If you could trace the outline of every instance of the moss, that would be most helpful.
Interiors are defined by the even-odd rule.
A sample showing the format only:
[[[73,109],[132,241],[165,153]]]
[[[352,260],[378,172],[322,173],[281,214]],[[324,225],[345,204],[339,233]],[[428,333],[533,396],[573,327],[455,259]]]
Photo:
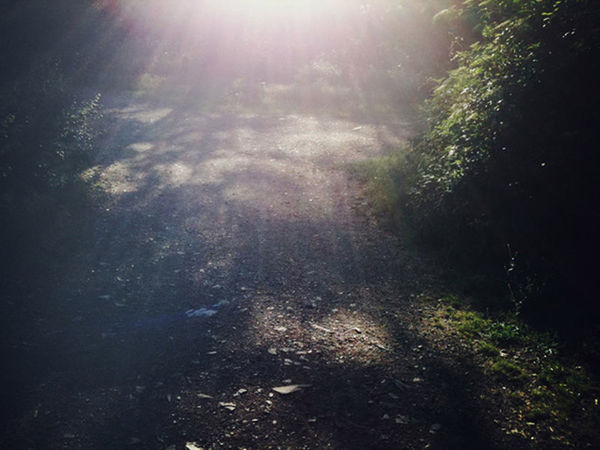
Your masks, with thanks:
[[[457,308],[461,306],[462,305],[462,301],[461,300],[458,296],[452,294],[448,294],[443,296],[438,300],[442,303],[446,305],[452,306],[453,308]]]
[[[486,356],[492,356],[490,357],[498,356],[500,353],[499,349],[494,345],[486,341],[483,341],[479,342],[478,347],[479,352]]]
[[[499,381],[516,382],[521,382],[525,380],[526,376],[523,371],[523,369],[514,363],[508,361],[504,359],[498,359],[488,368],[487,373],[495,379]]]
[[[593,442],[600,424],[599,388],[594,384],[584,369],[560,358],[555,336],[535,332],[514,317],[486,318],[482,313],[466,310],[458,296],[446,295],[440,297],[432,296],[429,300],[439,305],[431,324],[447,331],[458,330],[460,340],[472,345],[487,376],[505,386],[500,392],[523,421],[536,423],[555,430],[551,432],[570,440],[576,426],[581,432],[588,433]],[[501,357],[500,347],[519,357],[518,361]]]
[[[457,327],[458,331],[465,335],[469,337],[479,337],[485,334],[488,330],[490,325],[490,321],[486,319],[475,313],[467,311],[459,314],[457,318],[460,322]]]
[[[432,326],[433,326],[439,329],[443,329],[444,327],[444,326],[440,318],[438,317],[434,317],[431,322]]]

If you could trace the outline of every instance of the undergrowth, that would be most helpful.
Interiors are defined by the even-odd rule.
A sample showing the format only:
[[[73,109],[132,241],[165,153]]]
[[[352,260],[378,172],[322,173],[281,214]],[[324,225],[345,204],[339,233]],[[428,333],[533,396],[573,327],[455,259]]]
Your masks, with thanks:
[[[583,366],[579,364],[574,356],[564,354],[564,349],[558,344],[556,336],[535,331],[513,314],[491,315],[472,309],[463,299],[455,295],[443,295],[438,300],[434,313],[429,322],[438,332],[454,336],[469,348],[472,358],[495,386],[492,391],[502,396],[514,412],[509,431],[530,438],[534,436],[546,436],[567,445],[588,445],[574,439],[586,439],[598,442],[597,428],[600,423],[600,386],[591,373]]]

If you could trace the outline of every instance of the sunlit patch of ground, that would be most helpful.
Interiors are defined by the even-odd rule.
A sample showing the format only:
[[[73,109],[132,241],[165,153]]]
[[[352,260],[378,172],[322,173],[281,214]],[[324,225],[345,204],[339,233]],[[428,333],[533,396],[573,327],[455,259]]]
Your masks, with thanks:
[[[146,105],[135,105],[120,109],[107,111],[108,114],[112,114],[121,119],[129,119],[138,121],[144,123],[154,123],[166,117],[173,112],[173,108],[157,108]]]
[[[218,189],[226,200],[291,221],[301,213],[304,217],[331,219],[336,213],[336,206],[330,193],[339,189],[342,196],[346,191],[337,187],[343,182],[343,174],[334,171],[338,165],[369,158],[400,145],[401,137],[386,127],[332,119],[321,120],[315,117],[295,114],[262,118],[251,114],[215,115],[185,112],[171,118],[175,111],[170,108],[154,109],[139,105],[112,110],[116,118],[132,120],[132,129],[149,126],[148,131],[137,140],[122,147],[120,134],[108,138],[104,145],[114,154],[115,161],[103,168],[97,167],[89,171],[88,178],[95,172],[101,185],[109,194],[117,196],[152,187],[152,197],[163,191],[180,187],[198,189],[198,197],[202,196],[204,187]]]
[[[311,355],[315,352],[329,364],[342,364],[349,363],[370,366],[390,364],[393,360],[388,352],[394,344],[392,339],[385,327],[352,304],[344,308],[333,308],[319,314],[311,302],[304,304],[265,298],[256,298],[251,302],[248,340],[250,345],[268,349],[268,353],[283,360],[283,365],[294,365],[310,371]]]

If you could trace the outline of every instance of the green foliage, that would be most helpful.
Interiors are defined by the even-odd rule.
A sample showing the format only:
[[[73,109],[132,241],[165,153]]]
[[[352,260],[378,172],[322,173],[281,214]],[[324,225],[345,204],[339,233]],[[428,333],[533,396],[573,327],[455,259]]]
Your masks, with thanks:
[[[375,160],[367,160],[353,166],[353,173],[364,181],[366,192],[370,200],[373,210],[384,217],[390,218],[397,227],[401,223],[401,212],[397,207],[400,200],[400,195],[409,179],[410,175],[403,170],[406,165],[406,154],[402,150],[388,156]]]
[[[10,256],[12,262],[3,273],[0,282],[4,288],[25,281],[32,271],[56,266],[67,257],[82,236],[84,216],[79,212],[86,207],[88,189],[78,175],[89,162],[90,153],[98,134],[98,121],[101,117],[100,94],[87,98],[76,98],[69,90],[59,64],[52,61],[42,61],[37,69],[18,81],[8,81],[0,86],[4,101],[0,108],[0,182],[0,236],[0,249],[4,255]]]
[[[498,358],[488,369],[488,374],[494,378],[499,381],[518,382],[524,381],[526,377],[524,373],[523,374],[523,369],[516,364],[501,358]]]
[[[462,305],[462,303],[460,297],[456,295],[452,294],[447,294],[443,296],[438,300],[444,304],[457,308]]]
[[[521,331],[518,324],[513,323],[501,322],[497,322],[492,325],[489,333],[489,337],[492,342],[496,345],[504,346],[509,345],[513,345],[521,343],[522,341]]]
[[[498,348],[494,345],[486,341],[483,341],[479,343],[479,350],[483,355],[492,357],[497,356],[501,353],[500,352]]]
[[[457,336],[461,342],[474,350],[473,359],[483,372],[502,387],[496,391],[507,400],[518,417],[527,421],[529,425],[546,429],[551,428],[564,438],[575,432],[577,436],[587,432],[593,435],[600,420],[600,409],[598,405],[598,383],[584,368],[576,364],[574,359],[560,356],[555,338],[534,331],[528,327],[516,316],[486,316],[479,312],[466,308],[458,296],[448,294],[439,299],[439,306],[430,323],[437,330]],[[524,423],[513,423],[512,427],[518,429]]]
[[[598,3],[576,0],[540,2],[535,0],[501,1],[466,0],[437,15],[436,21],[455,33],[462,32],[463,43],[471,40],[470,46],[454,54],[455,67],[437,86],[424,108],[428,131],[414,141],[402,173],[415,173],[397,196],[404,212],[424,241],[444,250],[452,262],[491,271],[494,277],[504,277],[517,309],[541,320],[551,320],[565,312],[583,319],[592,310],[600,310],[593,296],[593,271],[588,263],[600,249],[597,231],[600,221],[592,206],[600,194],[594,169],[599,161],[594,125],[600,120],[597,83],[600,72],[592,62],[600,56],[600,30],[596,25],[600,12]],[[578,323],[574,320],[557,320],[563,323]]]
[[[459,316],[460,323],[457,327],[458,331],[467,336],[472,338],[476,338],[480,337],[488,331],[490,324],[490,322],[482,317],[478,314],[473,312],[468,311],[466,312],[461,312]]]

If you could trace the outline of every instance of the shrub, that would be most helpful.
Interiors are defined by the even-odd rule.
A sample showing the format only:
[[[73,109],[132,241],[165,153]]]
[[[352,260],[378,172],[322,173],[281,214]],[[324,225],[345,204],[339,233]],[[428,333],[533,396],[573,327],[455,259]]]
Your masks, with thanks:
[[[402,196],[405,213],[423,240],[443,249],[455,261],[489,269],[497,276],[506,276],[504,266],[510,265],[507,281],[518,305],[527,313],[540,319],[558,317],[558,311],[566,311],[581,318],[600,308],[593,296],[593,265],[589,264],[600,248],[597,231],[600,221],[593,206],[600,193],[594,170],[599,161],[594,128],[600,117],[597,107],[599,68],[591,63],[600,56],[600,30],[594,23],[600,15],[600,6],[587,1],[569,0],[546,2],[531,0],[490,2],[481,0],[468,0],[455,7],[453,15],[472,25],[470,35],[477,39],[468,48],[454,55],[457,65],[438,85],[424,109],[428,124],[427,132],[414,141],[407,164],[415,174]],[[559,320],[569,323],[562,312]]]
[[[82,229],[81,223],[85,218],[80,213],[86,202],[87,189],[78,175],[89,161],[89,155],[98,133],[97,121],[101,116],[99,94],[87,99],[77,99],[69,91],[58,63],[46,60],[37,70],[18,82],[5,82],[1,87],[5,101],[0,107],[0,198],[0,247],[3,255],[10,259],[0,281],[4,287],[30,279],[40,266],[56,268],[72,250]]]

